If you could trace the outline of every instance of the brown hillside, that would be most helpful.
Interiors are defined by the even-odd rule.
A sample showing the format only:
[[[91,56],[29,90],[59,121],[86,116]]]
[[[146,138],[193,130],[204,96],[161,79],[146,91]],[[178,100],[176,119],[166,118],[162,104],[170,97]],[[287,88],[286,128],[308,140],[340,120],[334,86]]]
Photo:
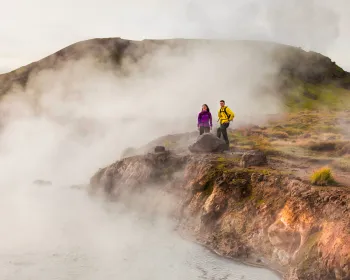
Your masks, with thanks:
[[[221,41],[199,40],[176,39],[168,40],[152,40],[134,41],[117,38],[104,38],[100,39],[93,39],[76,43],[40,60],[5,74],[0,75],[0,95],[6,94],[16,83],[25,87],[30,77],[44,69],[50,69],[59,67],[63,62],[78,60],[85,57],[93,57],[97,61],[102,63],[111,62],[120,68],[126,61],[136,62],[141,58],[147,55],[149,56],[158,50],[164,48],[172,53],[178,54],[190,52],[191,48],[198,47],[207,46],[211,47],[213,51],[219,52],[225,48],[229,48],[233,52],[243,52],[254,55],[269,56],[280,68],[280,85],[284,88],[289,87],[295,80],[313,84],[328,83],[336,84],[339,87],[348,88],[350,85],[350,74],[339,67],[329,58],[314,52],[306,52],[299,48],[273,43],[253,41]]]

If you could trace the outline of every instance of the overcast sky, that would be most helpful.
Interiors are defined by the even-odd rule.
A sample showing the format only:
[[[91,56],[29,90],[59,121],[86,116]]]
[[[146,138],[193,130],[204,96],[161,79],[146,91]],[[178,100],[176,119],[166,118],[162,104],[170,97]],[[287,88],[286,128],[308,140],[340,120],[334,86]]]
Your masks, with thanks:
[[[281,42],[319,51],[329,56],[345,69],[350,70],[350,0],[335,0],[331,1],[321,0],[214,0],[71,0],[62,0],[58,1],[46,0],[15,0],[9,1],[1,0],[0,35],[1,40],[0,49],[0,72],[8,71],[46,56],[74,42],[95,37],[121,37],[131,39],[184,37],[189,38],[254,39],[260,39]]]

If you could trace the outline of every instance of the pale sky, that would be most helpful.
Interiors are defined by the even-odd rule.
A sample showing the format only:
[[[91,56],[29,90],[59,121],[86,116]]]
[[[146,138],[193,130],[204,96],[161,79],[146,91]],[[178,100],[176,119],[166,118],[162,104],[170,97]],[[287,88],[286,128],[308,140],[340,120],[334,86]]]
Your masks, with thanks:
[[[0,35],[1,40],[0,49],[0,72],[8,71],[44,57],[68,45],[78,41],[98,37],[120,37],[130,39],[183,37],[188,38],[252,39],[260,39],[280,42],[318,51],[330,57],[345,69],[350,70],[350,16],[350,0],[333,0],[332,2],[324,0],[211,0],[62,0],[58,1],[46,0],[15,0],[9,1],[1,0]]]

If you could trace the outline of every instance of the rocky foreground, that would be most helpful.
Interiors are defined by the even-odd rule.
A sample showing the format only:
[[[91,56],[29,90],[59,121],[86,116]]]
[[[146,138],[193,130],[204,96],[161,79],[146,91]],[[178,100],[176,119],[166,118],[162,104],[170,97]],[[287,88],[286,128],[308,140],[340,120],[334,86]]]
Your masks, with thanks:
[[[142,192],[150,188],[160,190],[175,197],[178,206],[172,211],[178,222],[180,232],[188,234],[204,245],[221,255],[256,265],[265,266],[280,272],[287,280],[322,279],[350,279],[350,193],[348,188],[336,187],[314,187],[298,178],[269,166],[268,159],[261,153],[253,151],[242,154],[238,153],[186,153],[176,154],[158,147],[155,152],[128,157],[100,170],[91,178],[90,187],[92,193],[101,192],[112,199],[117,199],[125,193]]]

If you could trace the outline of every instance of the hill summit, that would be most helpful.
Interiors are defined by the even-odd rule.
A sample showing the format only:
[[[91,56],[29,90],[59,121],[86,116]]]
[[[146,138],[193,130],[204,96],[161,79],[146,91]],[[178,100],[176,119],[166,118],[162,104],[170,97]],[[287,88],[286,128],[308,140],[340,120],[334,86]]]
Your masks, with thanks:
[[[254,77],[255,71],[264,72],[272,68],[274,69],[274,88],[285,97],[286,104],[291,107],[304,108],[312,107],[319,103],[323,104],[329,100],[329,91],[341,97],[349,97],[350,81],[350,73],[345,71],[329,58],[321,54],[311,51],[307,52],[299,48],[270,42],[252,41],[230,41],[175,39],[163,40],[148,40],[136,41],[119,38],[98,38],[79,42],[62,49],[51,55],[40,60],[5,74],[0,75],[0,95],[6,95],[16,84],[25,88],[29,80],[41,71],[51,69],[56,69],[68,62],[78,61],[87,57],[92,58],[98,63],[111,65],[123,75],[131,75],[130,65],[136,65],[147,60],[147,63],[153,64],[152,57],[162,54],[166,56],[179,57],[192,57],[197,52],[207,51],[206,57],[210,60],[213,55],[217,57],[219,55],[225,57],[225,63],[241,65]],[[224,65],[217,64],[212,67],[221,67],[223,72],[229,72],[233,70]],[[343,106],[345,101],[341,98],[332,104]],[[265,87],[261,82],[260,92]],[[265,90],[271,92],[271,89]]]

